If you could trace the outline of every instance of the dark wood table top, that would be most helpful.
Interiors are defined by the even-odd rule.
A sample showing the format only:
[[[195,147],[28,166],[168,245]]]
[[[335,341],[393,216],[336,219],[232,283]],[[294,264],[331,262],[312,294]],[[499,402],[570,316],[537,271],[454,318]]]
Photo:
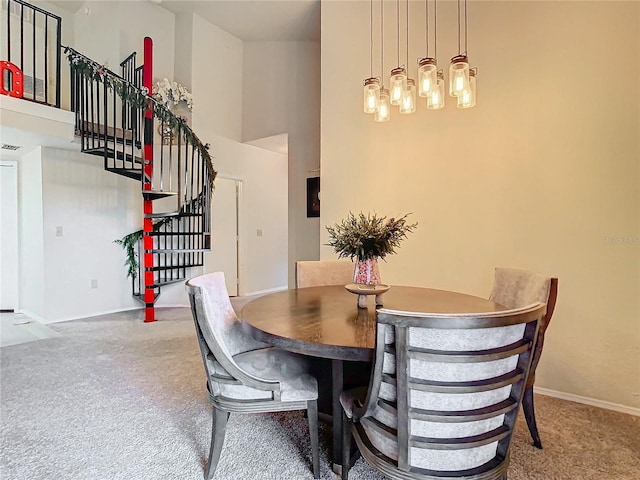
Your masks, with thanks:
[[[343,285],[288,290],[262,296],[246,304],[241,310],[242,328],[257,339],[274,346],[308,355],[340,360],[372,361],[375,336],[376,312],[374,296],[369,296],[367,300],[368,307],[364,309],[356,307],[358,296],[347,291]],[[472,313],[504,310],[503,306],[484,298],[455,292],[419,287],[393,286],[382,297],[385,308],[409,311],[441,313]]]

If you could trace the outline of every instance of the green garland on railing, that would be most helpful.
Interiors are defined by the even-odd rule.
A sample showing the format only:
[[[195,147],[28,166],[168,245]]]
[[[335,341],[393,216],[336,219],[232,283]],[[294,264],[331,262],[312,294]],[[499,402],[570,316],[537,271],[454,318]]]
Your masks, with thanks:
[[[155,118],[163,122],[172,130],[181,129],[184,133],[186,140],[196,148],[203,157],[208,174],[210,191],[214,191],[214,183],[217,173],[213,166],[212,160],[208,150],[210,144],[203,144],[183,118],[177,116],[165,106],[149,95],[149,90],[145,87],[139,88],[108,69],[70,47],[65,47],[64,52],[67,56],[71,69],[85,78],[103,83],[123,100],[138,108],[151,108]],[[114,241],[125,249],[127,257],[124,264],[127,268],[127,276],[136,279],[139,265],[135,247],[143,235],[143,230],[139,230]],[[189,208],[201,206],[203,198],[201,194],[182,207],[183,211]],[[175,217],[165,217],[155,222],[152,229],[156,231]]]
[[[214,181],[217,175],[210,155],[208,151],[209,144],[203,144],[184,119],[176,115],[164,105],[152,97],[146,87],[139,88],[103,66],[78,52],[70,47],[65,47],[64,51],[68,58],[71,69],[86,78],[106,84],[107,88],[113,90],[124,102],[128,102],[139,108],[152,108],[154,118],[165,123],[167,127],[173,130],[181,129],[184,133],[186,140],[198,149],[204,160],[209,175],[209,186],[212,192],[214,188]]]
[[[139,230],[137,231],[126,235],[120,239],[114,240],[114,242],[124,248],[126,255],[126,259],[123,265],[127,266],[127,277],[136,278],[139,267],[138,258],[135,249],[136,244],[140,241],[143,235],[143,230]],[[182,207],[181,211],[186,211],[203,206],[203,194],[200,194]],[[154,222],[153,227],[153,231],[158,231],[164,224],[168,223],[176,217],[165,217]]]

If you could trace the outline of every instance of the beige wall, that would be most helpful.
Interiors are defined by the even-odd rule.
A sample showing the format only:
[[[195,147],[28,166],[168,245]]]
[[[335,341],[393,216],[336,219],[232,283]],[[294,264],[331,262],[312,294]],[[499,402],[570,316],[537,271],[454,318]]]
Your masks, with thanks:
[[[288,284],[291,288],[295,285],[294,268],[296,260],[317,260],[319,256],[319,219],[306,217],[306,178],[319,176],[320,122],[320,46],[318,42],[244,42],[243,89],[243,140],[247,141],[284,133],[288,134],[289,234]]]
[[[640,408],[640,188],[639,2],[469,2],[469,54],[472,66],[479,66],[477,108],[459,111],[449,96],[444,111],[428,111],[422,102],[414,116],[400,116],[394,106],[392,121],[379,125],[362,112],[362,79],[369,76],[369,2],[331,2],[322,3],[322,56],[321,161],[323,189],[320,244],[327,242],[324,226],[337,222],[349,212],[369,211],[392,216],[409,211],[420,226],[384,266],[385,282],[450,289],[486,296],[490,292],[494,266],[520,267],[559,276],[559,299],[538,373],[537,386],[579,397],[621,405],[631,410]],[[455,2],[439,2],[439,65],[447,69],[450,58],[457,53]],[[395,4],[388,2],[385,77],[395,64]],[[414,18],[412,44],[422,46],[422,18]],[[335,257],[329,247],[321,247],[321,258]],[[425,54],[416,47],[409,59]],[[411,3],[417,17],[421,3]]]

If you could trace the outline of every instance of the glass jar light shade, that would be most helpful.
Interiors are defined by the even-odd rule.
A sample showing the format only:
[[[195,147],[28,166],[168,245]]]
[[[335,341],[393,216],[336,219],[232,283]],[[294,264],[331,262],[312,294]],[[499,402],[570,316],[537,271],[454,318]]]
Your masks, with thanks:
[[[384,122],[389,121],[390,117],[390,111],[389,92],[386,88],[382,87],[380,90],[380,99],[378,111],[374,113],[374,121],[379,122]]]
[[[469,66],[467,57],[464,55],[459,55],[452,58],[449,71],[449,94],[454,97],[457,97],[463,90],[468,88],[469,80]]]
[[[400,114],[408,114],[416,112],[416,90],[415,81],[412,79],[407,79],[407,88],[403,96],[399,109]]]
[[[377,112],[379,107],[380,95],[380,84],[378,78],[369,78],[364,81],[364,113],[371,114]]]
[[[467,89],[463,90],[461,94],[458,96],[457,103],[458,108],[470,108],[476,105],[476,75],[473,69],[470,72],[469,81],[469,85]]]
[[[400,105],[405,91],[407,87],[407,78],[406,69],[403,67],[397,67],[391,71],[390,84],[390,105]]]
[[[432,89],[431,92],[427,98],[427,109],[440,109],[444,108],[445,103],[445,83],[443,73],[441,70],[437,74],[436,88]]]
[[[418,95],[421,97],[427,97],[433,88],[436,88],[437,84],[437,67],[436,60],[432,58],[423,58],[419,60],[418,67]]]

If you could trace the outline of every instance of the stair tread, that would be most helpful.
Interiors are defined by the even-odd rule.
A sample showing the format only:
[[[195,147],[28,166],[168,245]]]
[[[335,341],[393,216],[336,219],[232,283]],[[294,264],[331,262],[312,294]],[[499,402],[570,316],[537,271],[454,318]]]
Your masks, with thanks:
[[[182,217],[196,217],[203,216],[203,213],[171,212],[160,212],[156,213],[150,214],[145,214],[144,218],[154,218],[175,217],[177,218]]]
[[[161,271],[177,269],[190,268],[200,267],[204,265],[203,263],[192,263],[178,266],[158,266],[145,269],[148,271]]]
[[[201,252],[205,252],[210,250],[208,249],[200,248],[202,249],[152,249],[147,252],[152,253],[182,253]]]

